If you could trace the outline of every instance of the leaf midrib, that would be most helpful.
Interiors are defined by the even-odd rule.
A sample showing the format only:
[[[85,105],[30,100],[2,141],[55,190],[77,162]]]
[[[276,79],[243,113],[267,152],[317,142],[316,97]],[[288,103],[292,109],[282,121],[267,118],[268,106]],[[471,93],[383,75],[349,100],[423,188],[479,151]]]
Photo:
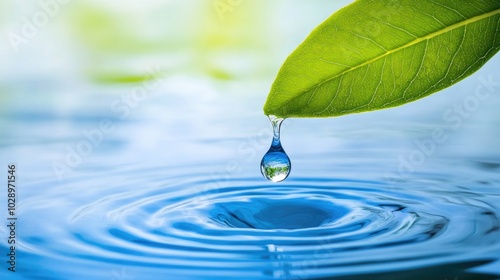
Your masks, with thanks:
[[[302,93],[308,92],[314,88],[318,88],[325,83],[335,79],[357,69],[374,62],[387,56],[391,54],[419,43],[424,41],[438,36],[467,25],[490,17],[500,13],[500,8],[487,13],[470,18],[460,22],[456,23],[444,28],[429,34],[423,37],[418,38],[406,44],[394,49],[388,51],[383,54],[348,69],[343,71],[338,74],[323,81],[314,86],[303,91]],[[300,96],[300,94],[291,98],[284,103],[287,103]]]

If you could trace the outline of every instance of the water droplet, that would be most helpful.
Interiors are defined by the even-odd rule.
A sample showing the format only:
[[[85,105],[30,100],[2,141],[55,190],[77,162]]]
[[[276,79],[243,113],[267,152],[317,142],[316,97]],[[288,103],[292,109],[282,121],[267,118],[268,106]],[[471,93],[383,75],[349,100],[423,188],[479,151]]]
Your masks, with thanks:
[[[264,177],[269,180],[275,182],[279,182],[285,180],[288,176],[290,172],[291,168],[291,163],[289,158],[282,147],[280,141],[280,128],[284,118],[278,118],[270,114],[269,118],[272,124],[273,128],[273,138],[270,149],[267,152],[262,159],[261,164],[261,171]]]

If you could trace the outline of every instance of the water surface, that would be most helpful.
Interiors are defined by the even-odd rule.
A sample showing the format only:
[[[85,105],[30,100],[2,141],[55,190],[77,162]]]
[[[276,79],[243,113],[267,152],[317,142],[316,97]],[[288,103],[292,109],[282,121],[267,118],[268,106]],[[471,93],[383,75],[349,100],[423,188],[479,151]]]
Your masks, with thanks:
[[[500,99],[495,95],[457,129],[446,129],[446,143],[436,144],[431,154],[425,154],[416,141],[426,141],[435,129],[449,125],[442,118],[443,111],[464,98],[479,83],[473,78],[456,92],[446,92],[397,109],[325,120],[287,120],[282,126],[282,140],[294,165],[294,171],[286,181],[277,184],[266,181],[259,172],[259,163],[273,136],[268,120],[259,110],[263,102],[250,94],[226,95],[232,85],[222,85],[200,78],[174,80],[159,88],[125,119],[108,108],[116,97],[108,88],[93,88],[95,94],[70,108],[58,99],[64,93],[56,88],[31,109],[18,106],[15,99],[1,117],[2,126],[10,132],[1,139],[2,163],[17,162],[19,178],[18,237],[18,271],[14,276],[3,269],[1,275],[14,279],[166,279],[244,279],[496,279],[500,273],[500,188],[499,119],[496,112]],[[103,119],[110,121],[114,130],[104,134],[101,142],[59,179],[54,170],[54,162],[67,164],[66,157],[85,137],[82,131],[95,129]],[[247,91],[265,91],[266,84],[248,84]],[[19,92],[19,101],[35,97],[33,91]],[[202,86],[187,91],[192,82]]]

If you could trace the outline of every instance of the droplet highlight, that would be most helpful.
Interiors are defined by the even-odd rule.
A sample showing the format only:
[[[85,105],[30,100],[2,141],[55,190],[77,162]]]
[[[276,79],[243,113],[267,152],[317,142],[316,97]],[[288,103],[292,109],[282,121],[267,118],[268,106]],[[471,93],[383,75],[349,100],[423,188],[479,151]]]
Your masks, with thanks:
[[[270,149],[267,152],[262,159],[261,164],[261,172],[265,178],[273,182],[281,182],[287,178],[291,170],[291,162],[288,156],[282,147],[280,140],[280,131],[281,125],[284,119],[276,117],[277,116],[270,115],[269,118],[273,127],[273,138]]]

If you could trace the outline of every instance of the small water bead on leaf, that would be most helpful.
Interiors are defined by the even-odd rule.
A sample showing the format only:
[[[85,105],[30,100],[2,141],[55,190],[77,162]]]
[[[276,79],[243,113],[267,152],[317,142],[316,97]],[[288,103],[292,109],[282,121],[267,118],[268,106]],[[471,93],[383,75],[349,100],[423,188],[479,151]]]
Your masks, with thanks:
[[[261,163],[261,171],[264,177],[269,180],[275,182],[279,182],[285,180],[288,176],[290,172],[291,168],[291,163],[289,158],[282,147],[280,141],[280,130],[281,124],[284,119],[280,118],[270,115],[269,118],[272,124],[273,128],[273,138],[271,146],[267,153],[263,156]]]

